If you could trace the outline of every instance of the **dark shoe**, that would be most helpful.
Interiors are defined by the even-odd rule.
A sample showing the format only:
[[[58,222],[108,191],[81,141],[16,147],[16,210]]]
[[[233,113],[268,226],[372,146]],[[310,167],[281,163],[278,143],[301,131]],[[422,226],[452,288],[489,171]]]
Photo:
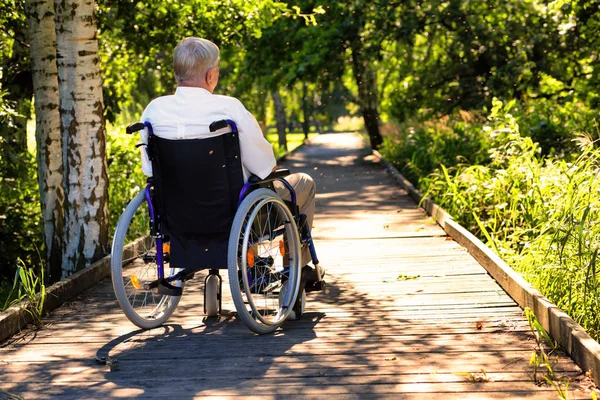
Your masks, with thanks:
[[[325,283],[323,279],[325,275],[325,271],[324,268],[320,267],[321,271],[321,280],[318,279],[316,268],[312,268],[307,265],[302,268],[302,279],[306,293],[323,290]]]

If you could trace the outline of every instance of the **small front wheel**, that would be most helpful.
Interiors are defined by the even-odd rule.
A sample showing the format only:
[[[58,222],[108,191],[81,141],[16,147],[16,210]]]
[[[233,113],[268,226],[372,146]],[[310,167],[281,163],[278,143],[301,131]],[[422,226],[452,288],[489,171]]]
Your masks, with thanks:
[[[220,285],[219,276],[211,274],[206,278],[205,287],[205,305],[204,303],[206,315],[209,317],[214,317],[218,316],[219,312],[219,289]]]
[[[171,316],[178,304],[181,296],[171,296],[159,294],[156,289],[147,289],[147,284],[158,279],[158,266],[156,260],[156,242],[148,233],[150,216],[144,190],[142,190],[126,207],[118,222],[113,240],[111,252],[111,265],[112,281],[115,294],[121,308],[129,320],[142,329],[150,329],[162,325]],[[178,269],[170,268],[166,263],[164,269],[166,278],[177,273]],[[182,280],[177,280],[170,283],[175,286],[183,287]]]

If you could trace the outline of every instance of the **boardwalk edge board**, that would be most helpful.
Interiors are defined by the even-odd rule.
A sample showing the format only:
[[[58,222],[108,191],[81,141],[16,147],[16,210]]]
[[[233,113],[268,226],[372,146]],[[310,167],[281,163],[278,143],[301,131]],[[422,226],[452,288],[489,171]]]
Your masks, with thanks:
[[[46,289],[46,297],[43,309],[43,315],[45,315],[63,304],[85,290],[90,288],[103,279],[110,275],[110,255],[107,255],[90,266],[74,274],[62,281],[57,282]],[[32,322],[32,318],[30,313],[31,307],[29,300],[25,300],[9,308],[3,312],[0,312],[0,342],[19,332],[24,326]],[[124,251],[132,256],[149,237],[139,238],[125,247]]]
[[[400,186],[408,192],[409,196],[423,208],[429,215],[433,217],[445,232],[468,251],[488,272],[513,299],[523,308],[528,307],[532,310],[542,325],[549,333],[581,368],[584,372],[591,371],[591,377],[596,384],[600,386],[600,344],[593,339],[586,331],[569,316],[544,296],[488,247],[466,229],[454,221],[451,215],[435,203],[429,198],[424,198],[423,194],[418,190],[390,163],[376,150],[373,150],[374,155],[386,168]]]
[[[90,266],[76,273],[64,280],[57,282],[46,289],[46,298],[44,306],[43,315],[44,315],[64,304],[68,300],[99,282],[110,275],[110,254]],[[25,300],[11,307],[0,313],[0,342],[19,332],[23,327],[32,322],[32,318],[29,311],[31,308],[29,301]],[[281,162],[294,153],[312,141],[310,137],[297,147],[289,151],[277,158],[277,163]],[[140,242],[140,238],[132,243],[125,247],[125,251],[136,251],[136,247]]]

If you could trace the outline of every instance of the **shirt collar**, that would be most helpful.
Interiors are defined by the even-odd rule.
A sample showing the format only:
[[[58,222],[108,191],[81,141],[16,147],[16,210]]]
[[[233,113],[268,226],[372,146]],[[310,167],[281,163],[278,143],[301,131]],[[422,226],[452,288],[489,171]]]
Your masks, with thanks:
[[[211,93],[207,90],[203,88],[195,87],[180,86],[176,88],[175,96],[177,97],[184,96],[196,96],[211,95]]]

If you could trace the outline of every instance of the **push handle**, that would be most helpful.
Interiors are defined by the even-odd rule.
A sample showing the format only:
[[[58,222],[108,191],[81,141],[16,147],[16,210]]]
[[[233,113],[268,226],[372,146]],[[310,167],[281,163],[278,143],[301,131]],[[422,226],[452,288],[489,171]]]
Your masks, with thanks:
[[[140,131],[145,128],[145,124],[141,122],[135,122],[137,123],[133,123],[128,126],[127,125],[126,132],[127,134],[131,134]]]
[[[237,132],[237,126],[233,120],[228,119],[225,119],[221,120],[215,121],[209,125],[209,128],[210,132],[215,132],[228,126],[230,126],[232,131],[233,132]]]

